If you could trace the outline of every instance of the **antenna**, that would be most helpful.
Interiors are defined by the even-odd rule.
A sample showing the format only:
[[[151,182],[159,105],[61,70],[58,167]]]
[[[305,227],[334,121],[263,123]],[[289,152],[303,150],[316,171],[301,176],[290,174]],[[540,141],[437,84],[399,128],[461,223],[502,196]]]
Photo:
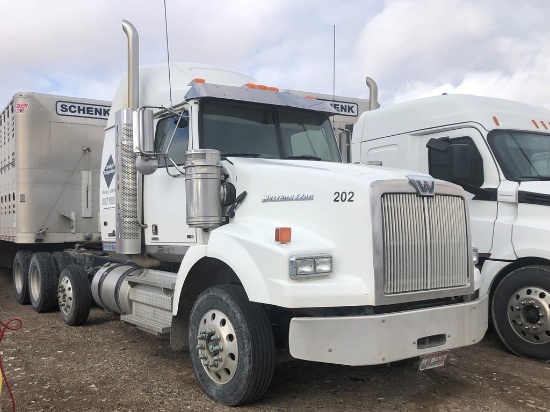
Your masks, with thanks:
[[[336,48],[336,27],[337,26],[333,25],[333,104],[335,100],[335,62],[336,56],[335,58]]]
[[[170,63],[169,45],[168,38],[167,17],[167,15],[166,0],[164,0],[164,6],[165,28],[166,44],[167,56],[168,74],[169,90],[170,106],[173,107],[172,96],[171,78]]]

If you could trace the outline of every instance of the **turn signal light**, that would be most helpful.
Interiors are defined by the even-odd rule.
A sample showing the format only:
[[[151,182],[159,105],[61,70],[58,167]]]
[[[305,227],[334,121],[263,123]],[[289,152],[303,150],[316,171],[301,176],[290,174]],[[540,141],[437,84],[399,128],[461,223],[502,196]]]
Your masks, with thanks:
[[[281,243],[290,243],[291,241],[291,232],[292,232],[290,227],[277,227],[275,230],[275,241]]]

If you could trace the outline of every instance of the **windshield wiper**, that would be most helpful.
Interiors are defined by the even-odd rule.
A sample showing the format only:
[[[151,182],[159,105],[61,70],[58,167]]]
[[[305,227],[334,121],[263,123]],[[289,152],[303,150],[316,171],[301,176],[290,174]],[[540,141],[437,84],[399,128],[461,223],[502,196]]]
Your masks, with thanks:
[[[299,159],[312,160],[321,161],[322,159],[318,157],[310,155],[298,155],[294,156],[288,156],[284,158],[287,159]]]
[[[260,157],[260,154],[250,153],[241,153],[235,152],[237,153],[222,153],[221,156],[222,158],[231,157],[245,157],[256,158]]]
[[[529,175],[531,176],[520,176],[516,178],[519,179],[527,180],[532,181],[530,180],[535,181],[539,180],[544,181],[550,181],[550,176],[538,175],[532,176],[534,175]]]

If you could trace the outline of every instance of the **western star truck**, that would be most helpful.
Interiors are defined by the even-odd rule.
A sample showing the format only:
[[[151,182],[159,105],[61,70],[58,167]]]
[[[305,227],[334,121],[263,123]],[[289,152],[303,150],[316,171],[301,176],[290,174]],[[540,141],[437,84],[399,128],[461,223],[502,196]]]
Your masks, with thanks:
[[[470,213],[473,242],[479,251],[479,264],[482,274],[482,294],[489,293],[492,321],[502,341],[514,354],[544,360],[550,359],[550,205],[550,110],[508,100],[467,95],[443,95],[398,104],[364,113],[355,126],[352,138],[351,157],[354,162],[370,163],[377,162],[388,167],[402,168],[429,174],[436,178],[458,184],[466,190]]]
[[[248,76],[217,66],[172,62],[170,88],[165,65],[139,69],[138,34],[130,22],[122,22],[129,41],[129,72],[116,92],[105,132],[98,197],[101,252],[81,245],[65,253],[58,278],[36,258],[36,272],[49,296],[54,283],[62,318],[69,326],[85,324],[90,308],[91,294],[98,305],[138,328],[169,339],[172,349],[189,349],[191,362],[199,383],[211,399],[231,406],[258,400],[266,391],[274,373],[275,349],[287,349],[294,358],[346,365],[382,364],[421,356],[421,369],[440,365],[449,349],[474,344],[483,338],[487,326],[488,296],[480,293],[481,275],[476,268],[464,191],[458,186],[421,174],[342,163],[329,117],[337,112],[326,102],[298,96],[258,84]]]

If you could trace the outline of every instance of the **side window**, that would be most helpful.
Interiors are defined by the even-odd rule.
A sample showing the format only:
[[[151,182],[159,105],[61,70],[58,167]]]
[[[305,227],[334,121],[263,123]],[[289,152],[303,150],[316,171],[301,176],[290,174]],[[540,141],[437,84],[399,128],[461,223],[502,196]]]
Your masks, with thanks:
[[[484,181],[483,162],[482,157],[473,140],[469,137],[461,137],[448,140],[449,145],[459,144],[468,146],[470,157],[470,176],[455,183],[459,184],[470,185],[477,187],[481,187]],[[448,181],[453,181],[451,167],[452,164],[449,150],[440,151],[429,149],[429,173],[435,178]]]
[[[157,124],[155,136],[155,151],[158,153],[167,153],[176,164],[181,165],[185,163],[185,154],[188,149],[189,135],[188,118],[185,114],[182,117],[174,115],[160,119]],[[159,157],[159,166],[171,165],[172,164],[163,157]]]

